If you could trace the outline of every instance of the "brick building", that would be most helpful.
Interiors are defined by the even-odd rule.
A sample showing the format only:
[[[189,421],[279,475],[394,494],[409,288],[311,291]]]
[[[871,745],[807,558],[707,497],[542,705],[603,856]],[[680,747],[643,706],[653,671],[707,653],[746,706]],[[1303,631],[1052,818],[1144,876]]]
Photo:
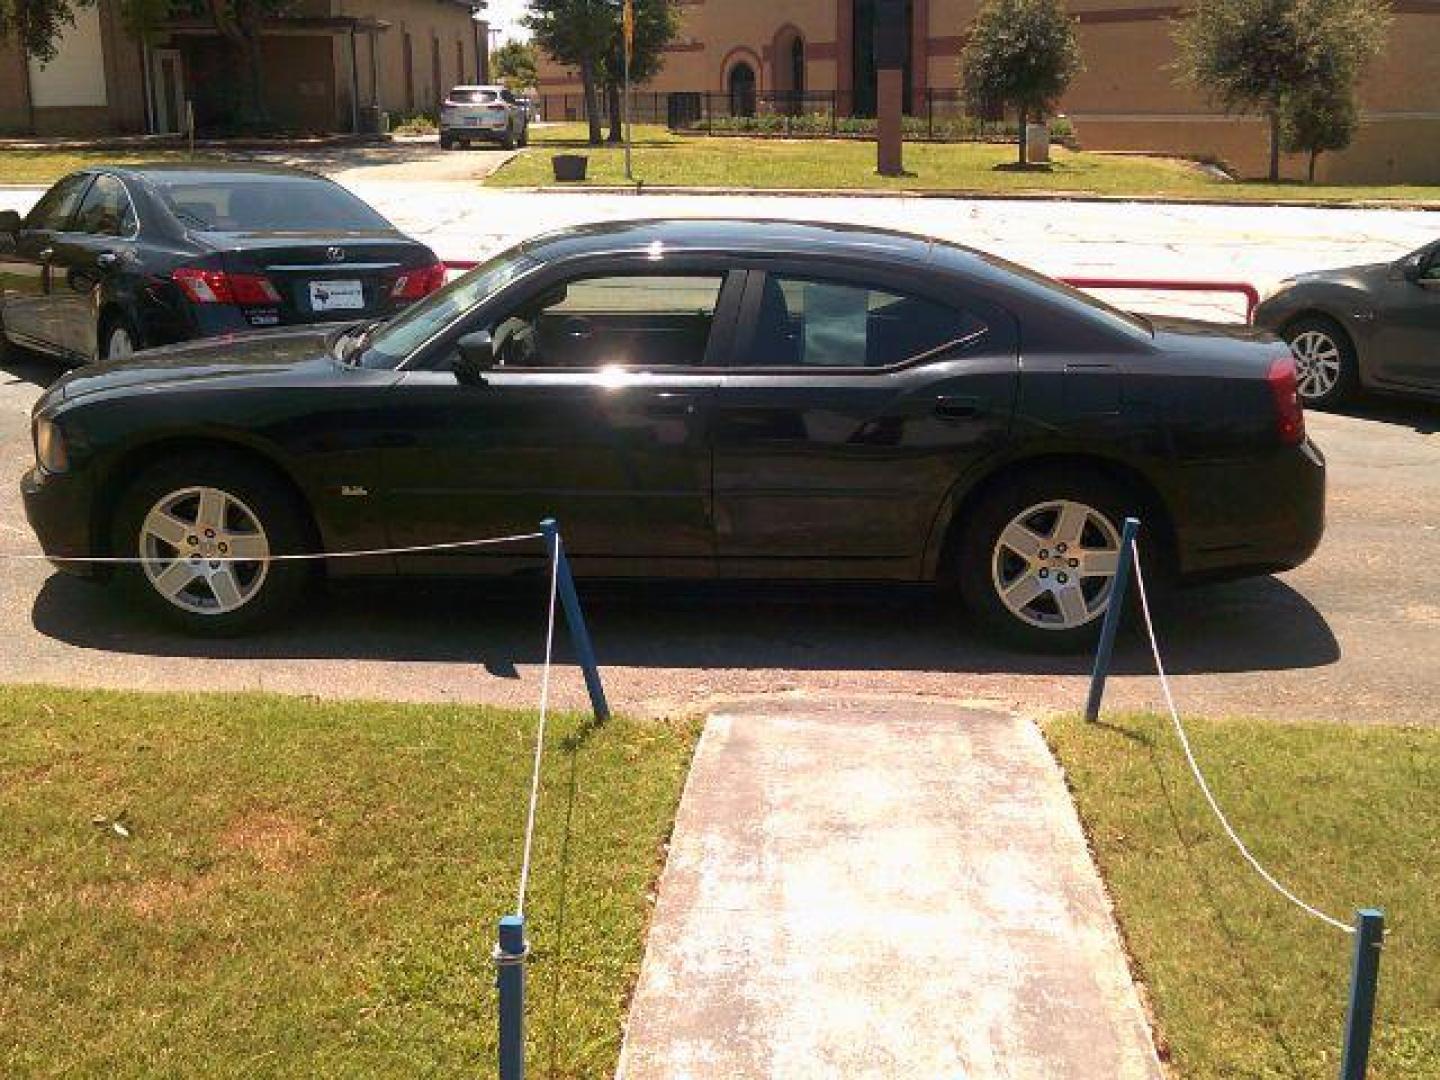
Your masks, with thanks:
[[[395,115],[434,109],[449,86],[483,77],[487,67],[487,25],[474,19],[469,0],[303,0],[290,15],[270,20],[263,38],[266,101],[277,123],[292,130],[321,132],[357,130],[364,109],[373,106]],[[127,31],[115,0],[100,0],[94,7],[79,7],[54,60],[45,65],[23,55],[14,41],[0,41],[0,134],[90,135],[180,132],[187,100],[193,103],[198,129],[223,129],[232,103],[233,70],[225,43],[204,18],[172,20],[143,40]]]
[[[1067,0],[1076,19],[1085,65],[1062,104],[1086,149],[1142,150],[1221,158],[1247,174],[1262,174],[1266,164],[1267,127],[1259,118],[1227,116],[1177,79],[1173,30],[1190,4],[1168,0]],[[707,92],[740,100],[793,91],[832,93],[841,114],[868,114],[874,102],[874,71],[870,59],[876,0],[674,0],[683,25],[667,56],[664,71],[643,89],[665,93]],[[1440,0],[1391,0],[1395,18],[1387,47],[1370,69],[1362,91],[1363,126],[1351,150],[1321,157],[1320,180],[1335,182],[1440,182]],[[917,112],[928,99],[926,91],[956,88],[959,51],[980,0],[907,0],[907,103]],[[548,61],[541,69],[541,93],[580,93],[578,74]],[[1303,176],[1303,161],[1286,162],[1290,175]]]

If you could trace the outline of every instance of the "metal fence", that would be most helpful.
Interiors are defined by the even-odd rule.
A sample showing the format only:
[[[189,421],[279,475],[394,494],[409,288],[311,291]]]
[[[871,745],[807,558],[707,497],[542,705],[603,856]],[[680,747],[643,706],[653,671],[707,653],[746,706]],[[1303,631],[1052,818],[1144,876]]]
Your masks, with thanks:
[[[636,91],[631,94],[631,119],[636,123],[666,125],[671,131],[719,135],[731,134],[869,138],[875,134],[875,117],[854,115],[853,96],[849,91],[725,92],[679,91],[666,92]],[[1005,117],[977,117],[968,111],[958,89],[929,89],[913,95],[903,121],[905,137],[916,141],[1010,141],[1018,136],[1017,123]],[[540,119],[549,122],[588,122],[589,114],[583,93],[539,94],[535,98]],[[597,102],[597,114],[603,126],[610,124],[609,105],[603,93]],[[1069,123],[1059,118],[1051,124],[1056,138],[1065,139],[1070,135]]]

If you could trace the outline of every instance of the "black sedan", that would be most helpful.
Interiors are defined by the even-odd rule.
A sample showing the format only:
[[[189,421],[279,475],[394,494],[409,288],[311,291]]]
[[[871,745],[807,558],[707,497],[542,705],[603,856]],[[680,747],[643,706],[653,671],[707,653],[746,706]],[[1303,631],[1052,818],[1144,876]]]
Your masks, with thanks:
[[[15,211],[0,212],[0,339],[74,362],[122,358],[139,349],[239,331],[391,314],[443,286],[445,270],[430,249],[404,235],[360,199],[326,178],[284,167],[229,165],[151,165],[86,169],[59,180],[22,219]]]
[[[236,632],[282,612],[302,593],[314,564],[265,561],[265,555],[460,542],[533,530],[540,518],[557,516],[578,573],[593,575],[954,582],[973,617],[1026,645],[1063,648],[1089,643],[1110,600],[1123,516],[1141,516],[1156,569],[1190,580],[1283,570],[1305,561],[1322,536],[1325,466],[1306,436],[1290,351],[1276,337],[1242,328],[1141,320],[992,256],[915,236],[833,225],[735,221],[661,221],[590,226],[547,235],[501,254],[392,321],[282,332],[156,351],[68,376],[44,394],[33,412],[37,464],[22,482],[28,517],[51,557],[106,553],[147,559],[144,570],[121,574],[151,608],[200,633]],[[534,573],[544,563],[532,546],[330,560],[330,575]],[[66,563],[64,569],[95,575],[105,568]]]
[[[1360,390],[1375,390],[1440,400],[1440,243],[1434,243],[1393,263],[1383,263],[1302,275],[1284,282],[1257,308],[1256,325],[1276,331],[1289,341],[1299,363],[1301,396],[1307,404],[1326,407],[1340,404]]]

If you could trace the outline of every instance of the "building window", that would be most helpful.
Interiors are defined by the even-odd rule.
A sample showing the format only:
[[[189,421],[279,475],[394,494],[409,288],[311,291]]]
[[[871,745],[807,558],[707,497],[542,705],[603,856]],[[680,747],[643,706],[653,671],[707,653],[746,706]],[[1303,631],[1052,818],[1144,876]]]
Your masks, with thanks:
[[[730,112],[733,116],[750,117],[756,114],[757,98],[756,73],[753,67],[747,62],[741,61],[733,65],[728,76],[728,85]]]

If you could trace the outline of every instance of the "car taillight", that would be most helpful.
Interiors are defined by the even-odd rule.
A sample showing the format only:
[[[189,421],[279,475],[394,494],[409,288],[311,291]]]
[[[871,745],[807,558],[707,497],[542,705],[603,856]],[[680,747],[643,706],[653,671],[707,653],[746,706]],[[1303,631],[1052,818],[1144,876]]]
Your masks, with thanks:
[[[260,305],[275,305],[281,302],[280,295],[272,283],[263,275],[222,271],[191,267],[183,267],[173,271],[172,278],[190,301],[203,304]]]
[[[1276,429],[1282,443],[1286,445],[1297,445],[1305,439],[1304,411],[1299,392],[1297,366],[1292,354],[1272,360],[1267,377],[1274,405]]]
[[[443,263],[438,262],[406,271],[396,279],[391,291],[392,299],[415,300],[420,299],[444,286],[446,269]]]

